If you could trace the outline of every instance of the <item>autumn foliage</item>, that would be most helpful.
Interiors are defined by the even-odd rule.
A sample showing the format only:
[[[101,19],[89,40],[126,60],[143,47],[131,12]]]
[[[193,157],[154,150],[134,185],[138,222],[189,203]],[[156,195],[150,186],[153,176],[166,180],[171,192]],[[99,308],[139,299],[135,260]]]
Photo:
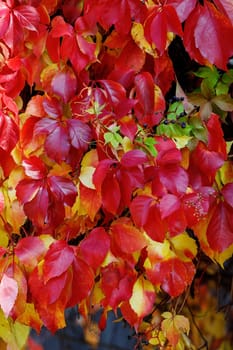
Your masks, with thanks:
[[[222,131],[232,127],[233,100],[232,96],[233,72],[230,58],[233,54],[233,4],[231,0],[150,0],[146,1],[136,0],[7,0],[0,2],[0,269],[0,336],[9,349],[23,349],[30,326],[39,332],[43,324],[52,332],[65,326],[64,310],[77,305],[84,318],[88,318],[94,304],[102,310],[99,328],[104,329],[108,311],[113,310],[130,324],[138,336],[138,344],[150,349],[199,349],[206,340],[210,349],[230,349],[230,338],[224,323],[223,313],[217,313],[217,286],[205,276],[221,274],[233,253],[233,196],[232,133],[228,137]],[[210,322],[215,322],[215,330],[207,329]],[[178,61],[183,54],[186,65]],[[206,317],[202,325],[201,315]]]

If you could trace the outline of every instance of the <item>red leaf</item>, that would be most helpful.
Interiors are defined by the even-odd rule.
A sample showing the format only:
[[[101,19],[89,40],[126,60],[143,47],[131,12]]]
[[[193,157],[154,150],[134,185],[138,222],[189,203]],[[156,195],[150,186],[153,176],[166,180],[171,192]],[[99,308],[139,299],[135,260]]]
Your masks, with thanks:
[[[59,163],[66,160],[70,149],[70,141],[68,136],[67,129],[63,124],[60,124],[56,121],[52,121],[54,122],[50,124],[53,128],[53,130],[49,134],[46,139],[45,144],[45,149],[48,156]],[[37,130],[37,125],[36,128]]]
[[[25,266],[26,267],[32,268],[36,267],[36,266],[46,252],[46,248],[44,244],[40,238],[36,237],[25,237],[20,240],[15,248],[15,253],[16,255],[19,259]]]
[[[12,53],[15,53],[21,49],[23,42],[24,37],[24,33],[26,30],[31,31],[36,31],[39,24],[40,17],[35,7],[28,5],[22,5],[14,7],[6,8],[2,9],[4,13],[6,20],[8,23],[7,29],[4,25],[4,31],[3,29],[4,35],[3,40],[7,45],[11,49]],[[8,10],[9,14],[6,14]]]
[[[123,135],[128,137],[131,141],[133,141],[138,129],[135,120],[130,116],[126,116],[122,118],[118,121],[118,123],[120,126],[120,130]]]
[[[146,153],[140,150],[135,149],[130,151],[129,151],[124,154],[121,159],[121,164],[125,167],[127,168],[136,167],[145,163],[146,163],[147,159],[147,157]]]
[[[77,189],[73,182],[70,179],[59,176],[49,176],[48,179],[48,184],[52,194],[56,199],[58,201],[60,201],[70,206],[74,204],[77,194]]]
[[[56,98],[45,97],[42,103],[43,109],[47,114],[50,118],[54,118],[55,119],[62,116],[63,112],[62,107],[62,105],[58,99]],[[44,112],[41,116],[41,117],[44,116]],[[40,125],[43,126],[43,125],[44,124]],[[42,118],[45,119],[47,118]]]
[[[52,80],[51,85],[53,92],[63,99],[64,103],[67,103],[75,94],[77,87],[77,80],[73,72],[70,70],[64,71],[64,70],[59,72],[54,76]]]
[[[167,43],[167,33],[172,32],[182,37],[183,34],[181,24],[176,12],[173,6],[167,5],[159,6],[154,6],[149,12],[149,14],[144,24],[145,35],[149,42],[155,43],[156,47],[162,55],[166,47]]]
[[[128,218],[123,218],[123,217],[119,219],[112,222],[110,229],[111,231],[112,240],[112,244],[117,247],[118,250],[123,252],[124,253],[131,254],[136,251],[139,251],[145,247],[147,242],[141,231],[133,225],[132,221]]]
[[[55,38],[59,38],[65,35],[69,35],[68,36],[72,35],[73,31],[73,30],[72,26],[68,23],[67,24],[62,16],[57,16],[55,17],[54,17],[51,23],[51,26],[52,28],[50,32],[50,35]]]
[[[207,239],[211,248],[215,251],[221,253],[230,246],[233,242],[233,211],[231,207],[227,207],[224,202],[219,202],[214,209],[207,229]]]
[[[147,220],[143,227],[149,236],[154,240],[159,242],[163,242],[165,238],[166,234],[168,230],[167,223],[163,220],[162,219],[158,205],[155,204],[148,209],[148,213]]]
[[[101,192],[102,196],[102,204],[105,209],[110,213],[114,215],[117,213],[120,204],[121,196],[121,191],[119,183],[115,177],[111,174],[107,174],[102,184]]]
[[[193,161],[195,165],[196,165],[206,178],[210,178],[208,179],[212,182],[218,169],[223,165],[225,157],[221,154],[217,152],[208,150],[206,146],[201,142],[200,141],[198,145],[196,148],[193,152],[191,158],[191,162]]]
[[[47,173],[47,169],[46,169],[45,165],[41,159],[35,156],[33,156],[29,158],[23,160],[22,164],[25,170],[26,175],[35,180],[40,180],[46,177]]]
[[[208,149],[211,151],[218,152],[226,161],[227,156],[226,143],[224,139],[223,129],[222,128],[219,116],[213,113],[212,113],[208,120],[206,124],[208,131]]]
[[[84,240],[83,239],[81,243],[79,246],[79,250],[80,254],[85,261],[87,262],[89,266],[96,270],[101,264],[103,262],[106,255],[109,250],[110,246],[110,240],[109,236],[103,227],[97,227],[96,228],[92,230]]]
[[[146,115],[155,113],[154,112],[154,82],[152,77],[150,73],[146,72],[144,72],[139,74],[135,77],[136,97],[143,110]]]
[[[164,166],[159,169],[159,174],[160,180],[161,182],[168,191],[176,195],[185,193],[187,189],[189,180],[187,172],[180,166],[176,165],[171,165],[167,166]]]
[[[18,200],[23,204],[24,204],[31,201],[37,194],[42,185],[42,182],[39,180],[24,179],[20,181],[16,187],[16,192]]]
[[[165,194],[167,195],[163,196],[161,200],[159,205],[160,209],[161,217],[163,219],[176,211],[180,208],[181,203],[178,197],[174,195],[170,194]]]
[[[37,29],[39,22],[40,18],[36,8],[32,6],[28,5],[21,5],[14,8],[14,14],[17,18],[22,28],[25,28],[31,31],[37,31]]]
[[[36,225],[43,227],[46,222],[47,214],[48,214],[49,198],[47,190],[47,188],[40,186],[36,194],[33,199],[24,204],[24,209],[25,213],[33,222]],[[22,191],[22,187],[21,185],[21,189]],[[20,182],[19,185],[21,184]]]
[[[230,205],[233,209],[233,183],[229,183],[227,184],[223,187],[221,191],[224,198],[224,199],[228,205]]]
[[[228,17],[232,24],[233,24],[233,4],[231,0],[215,0],[214,2],[215,4],[219,9],[222,12]]]
[[[154,264],[152,268],[147,270],[146,272],[151,282],[156,285],[161,285],[164,291],[168,293],[172,297],[176,297],[183,293],[187,286],[192,282],[195,272],[195,268],[192,262],[183,262],[177,258],[174,258]]]
[[[118,307],[121,302],[129,300],[132,294],[132,290],[136,277],[133,271],[129,266],[122,262],[117,263],[112,263],[102,269],[102,276],[101,285],[103,292],[105,296],[104,300],[102,302],[104,306],[110,305],[114,310]]]
[[[68,119],[67,124],[69,132],[69,136],[71,144],[74,148],[79,149],[85,151],[87,150],[92,138],[92,135],[90,127],[86,124],[79,120],[73,119]]]
[[[13,170],[14,169],[16,164],[13,158],[9,152],[5,151],[0,148],[0,162],[5,178],[7,178]]]
[[[100,80],[101,85],[105,87],[104,88],[107,94],[108,98],[108,100],[112,106],[117,118],[119,118],[125,116],[130,110],[133,106],[134,105],[134,101],[127,98],[125,88],[119,83],[115,81],[111,80]]]
[[[208,61],[213,64],[217,65],[220,69],[226,70],[226,67],[229,57],[233,55],[233,45],[231,39],[233,35],[233,26],[229,19],[223,14],[217,10],[215,6],[208,1],[204,1],[204,6],[198,5],[186,21],[184,32],[184,44],[191,57],[199,62],[199,63],[204,64]]]
[[[43,350],[42,344],[41,346],[39,343],[38,343],[30,336],[27,342],[28,349],[31,350]]]
[[[82,35],[78,34],[74,34],[71,36],[65,36],[63,39],[61,47],[61,53],[62,59],[67,60],[65,59],[70,59],[71,62],[74,70],[75,69],[79,73],[89,64],[96,61],[96,57],[95,53],[96,47],[96,43],[90,42],[85,39]]]
[[[157,140],[156,138],[157,142],[155,145],[156,150],[157,148],[158,154],[158,155],[156,159],[159,166],[168,165],[178,164],[181,162],[182,156],[181,151],[177,149],[175,144],[172,139],[158,137]]]
[[[155,82],[159,87],[161,90],[164,96],[166,95],[170,88],[172,83],[175,79],[175,74],[173,64],[167,52],[165,50],[164,54],[154,59]],[[166,108],[163,108],[165,107],[159,109],[163,111]]]
[[[197,2],[197,0],[168,0],[168,4],[174,7],[176,11],[181,23],[185,21],[188,17],[192,11],[194,9]]]
[[[138,196],[131,202],[130,209],[131,214],[134,222],[138,227],[142,227],[146,224],[150,207],[154,204],[154,199],[148,196],[139,195],[141,196]]]
[[[44,280],[46,284],[51,278],[57,277],[63,274],[71,265],[74,259],[74,252],[72,248],[68,246],[66,242],[61,240],[60,240],[51,244],[47,253],[44,259],[45,259],[43,271],[44,271]]]
[[[47,281],[44,280],[44,289],[42,293],[43,293],[44,301],[47,304],[52,304],[58,301],[67,284],[68,285],[68,277],[67,270],[60,275],[52,278]]]
[[[88,266],[88,265],[84,260],[79,257],[75,257],[72,264],[73,275],[72,286],[72,293],[69,301],[67,306],[74,306],[81,302],[83,299],[87,298],[89,294],[90,294],[94,284],[94,274],[92,268]]]
[[[19,130],[17,125],[13,119],[7,115],[0,111],[0,147],[1,149],[10,153],[13,149],[18,141],[19,137]]]

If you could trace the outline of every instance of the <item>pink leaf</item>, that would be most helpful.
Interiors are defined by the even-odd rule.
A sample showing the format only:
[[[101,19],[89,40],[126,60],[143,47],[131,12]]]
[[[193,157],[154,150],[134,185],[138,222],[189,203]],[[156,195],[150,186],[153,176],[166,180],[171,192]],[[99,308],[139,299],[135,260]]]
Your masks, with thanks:
[[[147,160],[147,155],[143,151],[135,149],[136,150],[133,150],[129,151],[122,156],[121,160],[121,164],[125,167],[129,168],[138,166],[145,163]]]
[[[69,131],[69,135],[70,141],[73,147],[77,149],[87,150],[92,137],[91,129],[88,125],[84,123],[79,120],[73,119],[69,119],[67,122],[68,127]]]
[[[163,219],[168,216],[170,215],[180,208],[180,201],[178,197],[172,194],[165,194],[167,195],[163,196],[160,202],[160,206],[161,218]]]
[[[15,303],[18,293],[18,285],[15,279],[9,277],[5,274],[4,273],[1,281],[0,284],[0,305],[3,311],[6,318],[8,318],[9,315]]]
[[[76,91],[77,87],[77,80],[73,72],[68,70],[69,71],[62,71],[57,73],[52,80],[51,85],[54,93],[61,97],[63,99],[64,103],[67,103],[74,95]]]
[[[223,188],[221,192],[222,192],[224,198],[228,205],[229,204],[233,209],[233,183],[230,183],[226,184]]]

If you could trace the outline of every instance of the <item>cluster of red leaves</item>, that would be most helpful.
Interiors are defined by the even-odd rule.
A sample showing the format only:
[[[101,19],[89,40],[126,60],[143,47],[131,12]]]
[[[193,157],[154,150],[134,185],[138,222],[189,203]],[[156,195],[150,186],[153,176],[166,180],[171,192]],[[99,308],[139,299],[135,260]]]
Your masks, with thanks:
[[[176,35],[182,38],[186,50],[192,59],[202,65],[214,65],[226,71],[229,57],[233,54],[233,6],[229,0],[202,1],[190,0],[147,1],[133,0],[88,0],[82,1],[8,0],[0,2],[0,153],[1,178],[0,209],[1,259],[0,305],[6,316],[39,330],[43,323],[52,331],[65,326],[64,309],[80,303],[80,311],[86,316],[92,303],[104,308],[102,323],[108,310],[120,308],[125,319],[137,329],[145,316],[151,313],[159,295],[164,292],[173,298],[181,295],[192,282],[195,274],[195,259],[198,249],[197,240],[201,251],[222,264],[232,254],[233,238],[232,164],[227,159],[227,151],[219,117],[213,113],[204,121],[197,112],[192,116],[206,135],[206,140],[193,136],[191,143],[179,144],[175,138],[155,133],[157,126],[163,122],[167,106],[166,96],[175,80],[173,64],[168,52],[168,47]],[[194,232],[194,237],[189,236],[190,229]]]

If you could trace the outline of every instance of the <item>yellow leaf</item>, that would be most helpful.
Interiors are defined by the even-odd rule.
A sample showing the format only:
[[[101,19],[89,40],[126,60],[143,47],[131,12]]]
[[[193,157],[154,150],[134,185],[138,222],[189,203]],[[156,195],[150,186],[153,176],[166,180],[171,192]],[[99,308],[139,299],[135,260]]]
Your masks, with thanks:
[[[145,280],[143,276],[140,276],[135,283],[133,289],[132,295],[129,301],[130,305],[135,313],[137,314],[139,318],[142,318],[147,315],[152,311],[155,300],[155,294],[154,287],[149,280]]]
[[[182,136],[177,136],[173,138],[173,140],[175,143],[178,149],[181,149],[188,145],[189,142],[193,137],[188,136],[184,135]]]
[[[157,57],[158,55],[154,44],[150,45],[150,44],[146,39],[144,35],[144,29],[142,24],[134,22],[132,26],[131,33],[132,37],[135,42],[139,47],[142,51],[144,51],[149,54],[153,56],[153,57]]]
[[[0,228],[0,247],[8,248],[7,247],[9,242],[9,238],[7,232],[2,228]]]
[[[232,182],[233,176],[233,162],[231,161],[227,161],[225,162],[224,162],[223,166],[219,169],[219,173],[220,179],[223,185],[228,184],[226,183]]]
[[[81,170],[79,178],[83,185],[91,189],[95,189],[95,185],[94,185],[92,180],[94,172],[95,172],[95,168],[90,166],[85,166],[87,167],[81,167]]]
[[[186,232],[183,233],[178,235],[170,239],[171,245],[171,249],[172,247],[175,251],[177,257],[178,256],[181,260],[185,261],[189,261],[193,259],[196,256],[197,252],[197,246],[195,240],[189,236]]]
[[[151,265],[152,264],[153,264],[163,259],[163,260],[169,257],[170,257],[170,245],[168,241],[169,240],[164,240],[164,242],[163,243],[157,242],[153,240],[148,237],[148,243],[147,247],[148,257]],[[145,264],[147,264],[148,263],[146,258]]]
[[[182,315],[173,315],[169,312],[164,312],[162,315],[163,318],[166,318],[162,321],[161,328],[165,336],[168,340],[170,344],[175,348],[178,344],[178,349],[176,350],[181,350],[184,348],[182,344],[182,333],[184,333],[189,334],[190,328],[189,319]]]
[[[35,308],[34,304],[30,303],[26,303],[25,309],[23,313],[19,315],[18,319],[17,317],[17,322],[31,327],[37,331],[39,333],[42,326],[43,325],[38,313],[35,309]]]
[[[30,327],[24,325],[18,322],[13,322],[12,319],[6,319],[1,309],[0,312],[0,337],[7,345],[7,350],[21,350],[24,346],[26,343],[29,334],[30,328]]]
[[[19,350],[23,348],[26,343],[30,331],[30,327],[29,327],[18,322],[14,322],[16,323],[13,323],[11,328],[12,332],[12,338],[7,348],[9,350]]]
[[[223,266],[225,261],[232,257],[233,253],[233,244],[231,245],[226,249],[223,252],[219,253],[214,251],[213,254],[213,260],[217,261],[219,263],[222,268],[224,268],[224,266]]]
[[[71,166],[68,164],[64,162],[60,163],[62,164],[58,164],[56,163],[50,171],[49,174],[50,176],[54,175],[53,176],[59,175],[57,176],[67,176],[72,170]]]
[[[91,189],[95,189],[95,187],[92,180],[94,172],[98,163],[98,155],[96,150],[92,149],[84,155],[81,165],[81,169],[79,178],[83,185]]]

